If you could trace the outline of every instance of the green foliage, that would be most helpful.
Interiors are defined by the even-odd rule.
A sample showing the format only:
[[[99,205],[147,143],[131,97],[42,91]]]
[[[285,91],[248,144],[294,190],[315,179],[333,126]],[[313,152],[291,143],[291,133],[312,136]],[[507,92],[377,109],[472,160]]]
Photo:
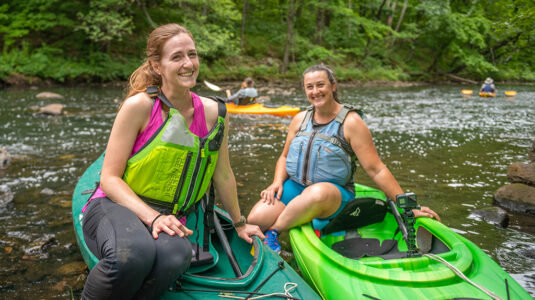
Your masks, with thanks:
[[[535,7],[531,0],[490,0],[468,1],[417,0],[401,1],[366,0],[358,1],[326,0],[322,1],[296,0],[292,15],[289,0],[129,0],[4,0],[0,6],[0,81],[12,75],[54,80],[60,82],[125,80],[142,60],[147,37],[154,26],[174,22],[184,25],[193,33],[201,58],[201,76],[217,80],[240,80],[247,76],[266,79],[299,80],[302,72],[308,66],[322,62],[334,67],[340,80],[413,80],[432,79],[450,73],[477,81],[491,75],[498,80],[535,80],[535,37],[532,32],[535,22]],[[289,59],[285,74],[280,72],[287,46]],[[293,21],[294,27],[288,28],[288,21]],[[245,25],[242,39],[242,20]],[[247,1],[247,10],[242,9]]]
[[[132,16],[128,14],[129,3],[121,0],[94,0],[90,2],[89,9],[87,12],[78,12],[77,16],[80,21],[79,25],[75,26],[75,30],[81,30],[87,35],[88,39],[96,43],[109,44],[112,40],[122,41],[124,37],[132,33],[133,27]]]
[[[240,54],[239,43],[233,33],[225,29],[212,24],[208,24],[202,25],[191,22],[186,22],[184,25],[188,28],[194,37],[197,49],[204,60],[211,62],[221,57],[227,56],[228,57],[236,56]]]

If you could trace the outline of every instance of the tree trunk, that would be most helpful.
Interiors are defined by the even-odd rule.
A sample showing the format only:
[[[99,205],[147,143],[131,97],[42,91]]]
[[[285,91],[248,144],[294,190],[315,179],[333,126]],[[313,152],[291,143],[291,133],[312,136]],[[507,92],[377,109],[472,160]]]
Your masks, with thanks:
[[[351,22],[348,22],[348,29],[347,27],[348,33],[348,37],[351,37]],[[351,0],[348,0],[348,8],[351,12],[352,10]]]
[[[293,27],[294,19],[295,11],[294,13],[295,5],[295,0],[289,0],[288,12],[287,21],[287,27],[286,40],[283,61],[283,63],[281,67],[281,72],[284,73],[287,71],[289,62],[290,49],[292,44],[293,34]]]
[[[395,30],[395,32],[399,32],[400,27],[402,22],[407,8],[408,2],[408,0],[405,0],[403,6],[402,10],[401,11],[400,16],[397,23]]]
[[[325,23],[325,10],[322,4],[326,0],[319,0],[319,7],[317,8],[316,17],[315,43],[321,46],[322,44],[322,35]]]
[[[386,2],[386,0],[383,0],[380,6],[376,15],[376,20],[379,20],[382,12],[382,10]]]
[[[242,16],[241,29],[241,45],[242,51],[244,48],[245,38],[244,36],[246,20],[247,10],[248,2],[249,1],[245,0],[243,2]]]
[[[453,74],[444,74],[448,77],[457,81],[463,82],[471,84],[478,84],[478,82],[468,79],[457,76]]]
[[[369,47],[371,43],[371,39],[372,38],[368,37],[365,48],[364,52],[363,59],[365,59],[369,53]],[[376,20],[380,20],[381,14],[382,14],[382,10],[387,0],[383,0],[377,12],[376,16]],[[389,3],[391,2],[388,0],[388,4]],[[389,6],[389,4],[386,5]]]
[[[136,0],[136,1],[138,5],[141,9],[145,17],[148,22],[152,27],[152,28],[156,28],[157,27],[156,25],[151,18],[148,12],[144,3],[140,0]]]
[[[394,16],[397,3],[397,0],[395,0],[392,5],[392,10],[390,16],[388,16],[387,21],[387,26],[390,27],[392,26],[393,19],[393,15]]]

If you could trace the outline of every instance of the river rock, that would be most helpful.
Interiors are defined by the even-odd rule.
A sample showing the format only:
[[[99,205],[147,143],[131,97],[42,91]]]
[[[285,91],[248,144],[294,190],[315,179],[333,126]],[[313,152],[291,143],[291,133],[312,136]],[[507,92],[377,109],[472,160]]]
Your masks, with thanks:
[[[512,183],[521,183],[535,187],[535,163],[530,163],[528,164],[519,162],[515,162],[509,166],[508,170],[507,175],[508,180]]]
[[[40,194],[45,195],[54,195],[54,191],[51,189],[49,188],[45,188],[41,190],[40,193]]]
[[[50,104],[39,108],[39,112],[40,114],[53,115],[61,115],[63,111],[63,106],[62,104],[54,103],[55,104]]]
[[[77,275],[83,273],[87,267],[85,263],[83,261],[79,262],[73,262],[63,265],[56,270],[56,273],[60,275]]]
[[[0,169],[4,169],[8,167],[10,165],[11,161],[11,156],[7,150],[5,148],[1,147],[0,148]]]
[[[484,221],[498,226],[502,228],[506,228],[509,223],[509,216],[505,210],[499,207],[494,206],[492,207],[488,207],[480,209],[474,210],[471,214],[478,217]]]
[[[56,93],[50,92],[41,92],[36,95],[36,98],[43,99],[62,99],[65,98],[61,95]]]
[[[1,185],[0,188],[0,208],[4,207],[14,200],[14,196],[9,187],[4,185]]]
[[[513,212],[519,213],[535,217],[535,187],[534,187],[519,183],[513,183],[500,187],[496,192],[494,196],[494,203],[500,206]]]
[[[535,162],[535,150],[529,150],[528,153],[528,158],[532,163]]]

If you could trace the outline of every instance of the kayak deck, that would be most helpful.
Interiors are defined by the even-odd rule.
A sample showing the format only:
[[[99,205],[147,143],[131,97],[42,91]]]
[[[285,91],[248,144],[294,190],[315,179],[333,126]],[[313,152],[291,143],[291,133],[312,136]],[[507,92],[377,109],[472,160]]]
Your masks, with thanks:
[[[495,97],[496,93],[494,91],[493,93],[489,92],[479,92],[479,96],[482,97],[486,98],[489,97]]]
[[[290,238],[293,251],[302,274],[324,299],[340,299],[344,298],[357,299],[365,298],[376,299],[442,299],[465,298],[490,299],[488,295],[455,274],[448,266],[433,259],[430,255],[437,255],[471,280],[505,299],[530,299],[529,294],[510,276],[485,253],[474,244],[437,221],[426,218],[417,218],[414,226],[420,236],[417,240],[417,246],[432,254],[426,256],[406,258],[407,246],[399,231],[394,216],[388,212],[383,221],[356,229],[318,237],[311,223],[290,230]],[[370,243],[375,240],[382,246],[393,240],[394,246],[385,247],[387,252],[375,255],[368,255],[355,259],[351,258],[351,239],[361,242]],[[362,186],[361,192],[357,191],[357,197],[373,197],[377,199],[386,199],[382,192]],[[333,250],[338,243],[344,243],[347,248],[337,251]]]

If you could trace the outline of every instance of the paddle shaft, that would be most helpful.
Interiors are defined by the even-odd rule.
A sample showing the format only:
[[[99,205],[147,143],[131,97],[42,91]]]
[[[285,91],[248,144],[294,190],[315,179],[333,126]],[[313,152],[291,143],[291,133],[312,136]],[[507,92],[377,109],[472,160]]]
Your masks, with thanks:
[[[214,215],[214,225],[216,233],[219,239],[224,250],[227,255],[232,268],[236,276],[237,277],[241,277],[243,275],[237,261],[235,256],[229,244],[227,237],[224,232],[220,223],[219,219],[216,214],[212,214]]]

